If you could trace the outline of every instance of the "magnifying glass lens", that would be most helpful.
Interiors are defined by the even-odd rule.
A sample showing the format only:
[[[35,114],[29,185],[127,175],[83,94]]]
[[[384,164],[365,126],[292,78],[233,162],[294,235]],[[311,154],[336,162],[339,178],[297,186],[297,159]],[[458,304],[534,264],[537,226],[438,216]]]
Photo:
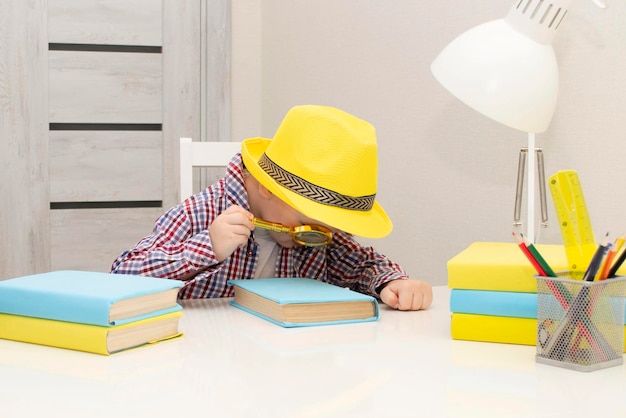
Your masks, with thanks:
[[[290,233],[294,242],[295,242],[301,245],[310,246],[321,246],[330,243],[332,240],[332,232],[323,226],[315,225],[303,225],[292,228]]]
[[[267,221],[257,218],[253,218],[253,222],[255,226],[276,232],[289,233],[295,243],[302,245],[309,246],[321,246],[330,243],[332,240],[332,231],[325,227],[318,225],[303,225],[295,227],[290,227],[277,223]]]
[[[298,243],[303,245],[314,246],[319,246],[324,245],[330,242],[331,240],[326,233],[315,231],[307,231],[305,232],[297,232],[293,234],[293,239]]]

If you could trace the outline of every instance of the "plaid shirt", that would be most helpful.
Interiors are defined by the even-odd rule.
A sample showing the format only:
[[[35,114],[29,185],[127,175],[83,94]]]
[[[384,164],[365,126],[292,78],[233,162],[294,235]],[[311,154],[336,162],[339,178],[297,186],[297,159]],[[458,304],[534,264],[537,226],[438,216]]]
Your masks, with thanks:
[[[253,279],[258,259],[258,246],[252,233],[246,245],[236,250],[225,261],[219,262],[213,251],[208,230],[214,219],[231,205],[239,205],[249,211],[249,206],[243,178],[241,155],[237,154],[228,165],[226,176],[201,192],[188,198],[180,204],[170,209],[156,221],[152,234],[144,238],[133,248],[122,253],[113,263],[111,273],[134,274],[173,279],[179,279],[199,271],[192,279],[188,279],[178,295],[182,299],[197,298],[229,297],[233,295],[233,288],[227,285],[227,279]],[[276,261],[275,272],[276,277],[301,277],[312,278],[378,297],[377,288],[391,280],[408,278],[406,273],[401,267],[370,247],[360,245],[351,235],[341,232],[333,234],[333,241],[326,246],[318,247],[296,246],[290,249],[281,247]]]

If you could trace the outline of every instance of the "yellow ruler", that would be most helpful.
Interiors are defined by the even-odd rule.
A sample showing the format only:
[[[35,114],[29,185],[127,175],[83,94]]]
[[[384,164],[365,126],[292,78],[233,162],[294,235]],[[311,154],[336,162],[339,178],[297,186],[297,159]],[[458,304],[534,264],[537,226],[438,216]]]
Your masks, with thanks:
[[[551,192],[564,244],[568,264],[574,278],[581,278],[597,248],[594,235],[577,172],[573,170],[562,170],[551,176],[548,180],[548,185]]]

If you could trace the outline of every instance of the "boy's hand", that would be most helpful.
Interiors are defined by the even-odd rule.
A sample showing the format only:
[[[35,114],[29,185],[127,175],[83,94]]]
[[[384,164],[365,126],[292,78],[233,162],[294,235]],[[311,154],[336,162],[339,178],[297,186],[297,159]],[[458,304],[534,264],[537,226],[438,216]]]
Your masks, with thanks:
[[[209,234],[213,251],[220,262],[229,257],[236,249],[241,247],[246,244],[253,227],[252,221],[253,215],[240,206],[234,205],[228,208],[222,213],[215,218],[209,229]]]
[[[432,286],[425,282],[419,280],[409,279],[405,280],[399,279],[390,282],[384,287],[380,293],[381,300],[387,305],[395,309],[402,310],[421,310],[426,309],[431,305],[433,297],[432,292]]]

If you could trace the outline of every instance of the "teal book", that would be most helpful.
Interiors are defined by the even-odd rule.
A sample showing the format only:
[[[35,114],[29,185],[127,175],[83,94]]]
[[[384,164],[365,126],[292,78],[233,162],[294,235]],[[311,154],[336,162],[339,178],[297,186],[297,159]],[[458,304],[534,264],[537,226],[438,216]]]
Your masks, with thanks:
[[[62,270],[26,276],[0,281],[0,313],[54,320],[110,327],[182,310],[177,301],[178,290],[184,282],[134,275],[124,275],[107,273],[69,270]]]
[[[476,290],[457,289],[451,289],[450,296],[450,312],[456,313],[523,318],[528,318],[537,319],[538,294],[534,293],[516,292]],[[555,299],[552,295],[542,295],[542,297]],[[626,312],[624,320],[626,325]],[[552,304],[557,305],[556,300]]]
[[[451,289],[450,294],[450,312],[462,313],[527,318],[537,318],[537,293],[478,290],[455,289]]]
[[[234,286],[234,298],[231,303],[235,307],[284,327],[298,327],[376,321],[379,316],[379,309],[378,302],[374,297],[356,292],[348,289],[312,279],[302,278],[265,278],[267,279],[231,280],[227,284]]]

